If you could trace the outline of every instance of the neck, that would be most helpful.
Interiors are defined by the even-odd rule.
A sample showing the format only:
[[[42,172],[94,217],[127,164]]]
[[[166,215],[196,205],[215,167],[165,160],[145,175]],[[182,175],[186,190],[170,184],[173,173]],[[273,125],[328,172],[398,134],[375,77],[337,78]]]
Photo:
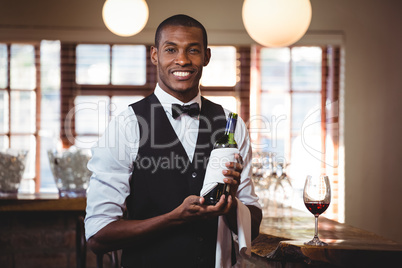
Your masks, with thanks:
[[[172,89],[166,89],[160,86],[161,89],[170,95],[174,97],[184,103],[186,103],[190,101],[196,97],[199,91],[199,89],[197,88],[185,90],[181,91]]]
[[[191,93],[193,94],[188,94],[180,92],[177,93],[179,94],[172,95],[176,98],[184,103],[186,103],[190,101],[196,97],[198,93],[199,92]]]

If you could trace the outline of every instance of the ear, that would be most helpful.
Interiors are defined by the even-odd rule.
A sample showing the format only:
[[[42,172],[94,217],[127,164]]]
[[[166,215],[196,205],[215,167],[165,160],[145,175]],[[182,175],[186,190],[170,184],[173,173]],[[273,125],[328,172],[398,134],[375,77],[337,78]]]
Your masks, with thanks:
[[[156,47],[155,46],[151,46],[150,56],[151,60],[151,62],[155,65],[159,64],[158,63],[158,57],[157,53],[158,51]]]
[[[211,52],[210,48],[207,48],[206,52],[205,53],[204,63],[203,66],[207,66],[209,63],[211,56]]]

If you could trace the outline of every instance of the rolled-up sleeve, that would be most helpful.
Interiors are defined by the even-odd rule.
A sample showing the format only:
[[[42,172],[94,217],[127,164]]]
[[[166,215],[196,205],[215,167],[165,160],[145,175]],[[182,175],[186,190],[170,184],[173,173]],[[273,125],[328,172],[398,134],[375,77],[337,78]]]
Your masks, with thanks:
[[[138,151],[138,125],[136,117],[131,108],[130,108],[111,120],[103,135],[92,149],[92,157],[88,164],[88,168],[92,173],[87,194],[87,202],[85,222],[85,231],[87,240],[108,224],[121,218],[125,209],[125,201],[130,192],[130,178],[133,167],[133,163]]]

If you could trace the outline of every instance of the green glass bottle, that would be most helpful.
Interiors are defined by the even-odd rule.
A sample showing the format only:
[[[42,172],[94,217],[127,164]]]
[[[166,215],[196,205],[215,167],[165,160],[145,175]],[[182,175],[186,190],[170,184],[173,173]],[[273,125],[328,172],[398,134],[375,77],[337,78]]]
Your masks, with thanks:
[[[221,150],[227,148],[237,148],[237,144],[234,138],[234,134],[236,126],[238,114],[234,113],[230,113],[227,122],[224,134],[215,142],[214,146],[214,150],[217,149]],[[209,205],[215,205],[220,199],[223,194],[227,197],[229,193],[230,188],[228,184],[222,183],[218,183],[215,188],[214,188],[209,192],[203,196],[205,200],[204,204]]]

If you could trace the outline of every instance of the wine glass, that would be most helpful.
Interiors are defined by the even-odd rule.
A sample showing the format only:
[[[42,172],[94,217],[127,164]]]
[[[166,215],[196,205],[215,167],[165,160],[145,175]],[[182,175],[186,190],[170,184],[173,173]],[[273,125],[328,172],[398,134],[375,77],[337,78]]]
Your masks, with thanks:
[[[329,244],[322,241],[318,238],[318,219],[319,215],[323,213],[328,207],[330,203],[331,198],[331,194],[330,183],[328,177],[324,174],[318,176],[314,176],[308,175],[305,184],[303,194],[304,203],[307,208],[315,217],[315,231],[314,238],[310,241],[303,244],[307,245],[324,246]]]

